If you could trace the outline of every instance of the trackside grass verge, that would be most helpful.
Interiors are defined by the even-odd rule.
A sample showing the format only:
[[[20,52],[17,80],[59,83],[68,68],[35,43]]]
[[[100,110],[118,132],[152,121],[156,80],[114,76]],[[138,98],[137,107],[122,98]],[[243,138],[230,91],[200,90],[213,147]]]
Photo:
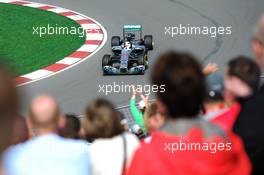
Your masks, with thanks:
[[[33,28],[40,27],[53,26],[71,28],[80,28],[81,26],[74,21],[66,17],[55,14],[55,13],[37,9],[28,7],[10,4],[0,3],[0,52],[1,58],[5,58],[5,59],[15,72],[16,76],[22,75],[47,66],[66,57],[78,49],[85,41],[85,36],[81,38],[79,34],[57,34],[40,36],[36,34],[33,34]]]

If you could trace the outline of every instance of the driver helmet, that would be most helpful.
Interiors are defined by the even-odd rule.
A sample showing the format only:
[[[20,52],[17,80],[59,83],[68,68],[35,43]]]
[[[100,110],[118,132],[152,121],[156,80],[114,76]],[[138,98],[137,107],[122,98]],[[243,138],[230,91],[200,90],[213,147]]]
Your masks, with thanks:
[[[125,47],[126,49],[130,49],[131,47],[131,43],[128,41],[125,42]]]

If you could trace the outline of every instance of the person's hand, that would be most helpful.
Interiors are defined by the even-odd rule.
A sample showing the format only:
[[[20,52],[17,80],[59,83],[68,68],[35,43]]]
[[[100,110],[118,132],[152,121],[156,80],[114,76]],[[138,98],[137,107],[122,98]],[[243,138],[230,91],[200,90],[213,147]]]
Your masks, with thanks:
[[[208,63],[203,69],[203,73],[206,75],[208,75],[217,71],[219,70],[217,69],[219,69],[217,64],[215,63]]]
[[[132,85],[132,98],[135,98],[137,94],[137,93],[136,89],[134,85]]]
[[[142,94],[140,96],[143,101],[144,101],[146,108],[148,106],[149,102],[149,96],[145,96]]]

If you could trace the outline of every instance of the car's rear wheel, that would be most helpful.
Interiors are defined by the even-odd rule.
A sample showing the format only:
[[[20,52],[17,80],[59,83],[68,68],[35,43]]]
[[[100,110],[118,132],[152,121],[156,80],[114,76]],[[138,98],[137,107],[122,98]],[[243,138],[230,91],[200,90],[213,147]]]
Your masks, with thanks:
[[[116,46],[120,46],[121,45],[121,41],[119,36],[113,36],[111,39],[111,47]]]
[[[153,50],[153,44],[154,46],[153,41],[153,36],[151,35],[145,35],[144,38],[144,43],[145,47],[149,50]]]
[[[111,56],[109,55],[104,55],[102,59],[102,69],[104,66],[108,66],[110,62]]]

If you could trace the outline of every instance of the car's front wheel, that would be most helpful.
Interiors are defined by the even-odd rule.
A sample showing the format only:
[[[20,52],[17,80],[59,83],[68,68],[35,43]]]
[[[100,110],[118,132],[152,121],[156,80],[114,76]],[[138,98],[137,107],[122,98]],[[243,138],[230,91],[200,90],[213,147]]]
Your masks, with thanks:
[[[139,56],[138,59],[138,65],[144,65],[144,56]]]

